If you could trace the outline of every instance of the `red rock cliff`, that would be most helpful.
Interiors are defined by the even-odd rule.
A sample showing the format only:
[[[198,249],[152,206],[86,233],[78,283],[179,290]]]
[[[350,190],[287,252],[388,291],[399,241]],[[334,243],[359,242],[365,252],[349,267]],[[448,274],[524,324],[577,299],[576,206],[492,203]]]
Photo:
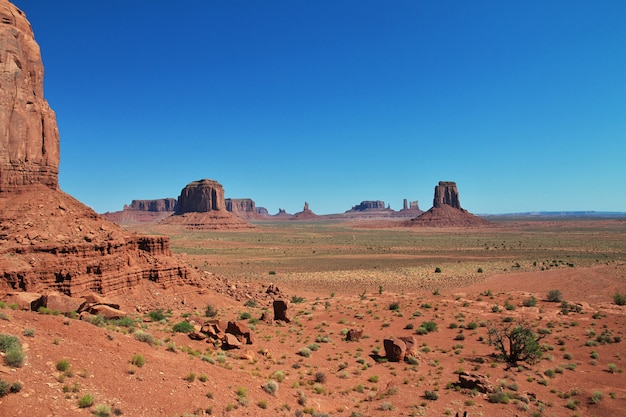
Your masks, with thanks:
[[[43,184],[53,189],[58,189],[59,143],[59,135],[55,114],[44,98],[43,89],[43,79],[44,73],[39,46],[35,41],[32,29],[23,12],[7,1],[3,0],[0,4],[0,193],[14,192],[26,189],[35,184]]]

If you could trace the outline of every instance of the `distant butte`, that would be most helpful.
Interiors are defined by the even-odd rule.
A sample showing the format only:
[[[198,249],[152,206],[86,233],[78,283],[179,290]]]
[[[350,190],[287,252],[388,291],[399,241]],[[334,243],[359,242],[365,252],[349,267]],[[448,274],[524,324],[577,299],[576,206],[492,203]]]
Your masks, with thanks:
[[[434,191],[433,207],[420,215],[404,223],[407,226],[438,227],[472,227],[490,225],[488,221],[476,216],[461,208],[458,190],[455,182],[440,181]]]
[[[318,217],[318,215],[314,213],[314,212],[310,210],[308,202],[305,202],[304,205],[303,209],[301,212],[295,213],[292,219],[297,220],[310,219],[314,219]]]

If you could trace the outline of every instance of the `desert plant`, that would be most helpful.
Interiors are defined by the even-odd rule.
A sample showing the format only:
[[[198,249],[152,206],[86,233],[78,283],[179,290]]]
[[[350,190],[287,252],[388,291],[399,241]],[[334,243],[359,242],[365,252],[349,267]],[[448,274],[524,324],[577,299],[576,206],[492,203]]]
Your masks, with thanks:
[[[215,317],[218,313],[218,310],[210,304],[207,304],[206,308],[205,309],[205,316],[211,318],[211,317]]]
[[[153,322],[159,322],[166,319],[166,315],[162,309],[158,309],[149,312],[148,315]]]
[[[27,328],[23,330],[23,335],[26,337],[34,337],[35,335],[35,330],[31,328]]]
[[[138,367],[142,367],[146,362],[145,358],[140,354],[134,354],[131,358],[130,363]]]
[[[432,391],[426,390],[424,394],[424,397],[429,400],[433,401],[438,400],[439,397],[437,392],[436,391]]]
[[[136,340],[147,343],[150,345],[154,345],[157,342],[155,338],[150,334],[141,330],[139,330],[135,332],[134,331],[133,336]]]
[[[111,407],[105,404],[101,404],[97,406],[96,406],[94,411],[94,415],[97,417],[109,417],[111,412]]]
[[[66,359],[61,359],[57,361],[56,365],[56,369],[61,372],[65,372],[70,368],[70,364],[68,360]]]
[[[177,333],[189,333],[194,330],[194,326],[190,323],[186,321],[182,321],[180,322],[175,324],[172,328],[173,331]]]
[[[327,379],[326,374],[323,372],[316,372],[314,377],[314,381],[318,383],[325,383]]]
[[[591,396],[590,401],[594,404],[596,404],[600,402],[603,398],[603,393],[600,391],[594,391]]]
[[[533,296],[531,294],[531,297],[523,301],[523,305],[526,307],[532,307],[536,306],[537,302],[537,299]]]
[[[298,355],[308,358],[311,354],[311,350],[309,348],[305,347],[298,350]]]
[[[291,301],[292,303],[297,304],[303,303],[305,301],[304,297],[294,296],[296,295],[292,296]]]
[[[520,362],[525,362],[532,363],[541,357],[542,351],[539,342],[544,336],[539,336],[535,334],[529,324],[523,321],[518,323],[506,323],[492,324],[488,325],[489,344],[495,345],[496,349],[508,364],[515,366]]]
[[[279,387],[279,385],[276,381],[270,380],[268,381],[262,385],[262,389],[266,392],[274,396]]]
[[[434,271],[436,273],[441,273],[442,271],[440,267],[436,267]]]
[[[423,322],[420,327],[422,327],[428,331],[426,332],[433,332],[437,330],[437,325],[435,322],[431,321],[425,321],[427,322]]]
[[[626,294],[624,294],[616,293],[613,297],[614,303],[620,306],[622,306],[626,305]]]
[[[400,304],[398,302],[394,302],[389,305],[389,310],[394,311],[399,311],[400,309]]]
[[[561,302],[563,301],[562,294],[560,291],[555,289],[556,290],[550,290],[548,293],[547,300],[550,302]]]
[[[7,395],[11,393],[16,393],[20,391],[21,391],[22,387],[21,383],[17,382],[10,384],[4,380],[0,379],[0,398]]]
[[[91,394],[87,394],[83,396],[78,400],[78,407],[81,408],[87,408],[92,406],[95,400],[93,395]]]

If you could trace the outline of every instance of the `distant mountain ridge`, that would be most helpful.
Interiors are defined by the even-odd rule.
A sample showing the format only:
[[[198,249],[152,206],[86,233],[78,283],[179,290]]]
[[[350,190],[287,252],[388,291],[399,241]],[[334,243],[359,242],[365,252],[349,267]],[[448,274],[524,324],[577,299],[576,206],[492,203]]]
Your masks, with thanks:
[[[542,218],[620,218],[626,218],[626,212],[615,212],[593,211],[537,211],[535,212],[523,212],[513,213],[491,214],[479,214],[480,217],[519,217]]]

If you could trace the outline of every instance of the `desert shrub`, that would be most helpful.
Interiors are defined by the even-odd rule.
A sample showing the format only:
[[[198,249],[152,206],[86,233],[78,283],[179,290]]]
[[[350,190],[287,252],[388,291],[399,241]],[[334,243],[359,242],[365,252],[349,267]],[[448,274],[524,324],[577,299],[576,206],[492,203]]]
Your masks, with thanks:
[[[20,345],[19,347],[13,347],[6,351],[5,356],[5,362],[8,366],[16,368],[22,367],[24,360],[24,354]]]
[[[218,310],[210,304],[207,304],[206,308],[205,309],[205,317],[210,317],[208,318],[214,317],[218,314]]]
[[[600,402],[603,398],[603,393],[600,391],[594,391],[590,399],[593,404],[596,404]]]
[[[279,385],[276,381],[270,380],[268,381],[262,385],[262,389],[266,392],[274,396],[279,387]]]
[[[614,303],[620,306],[622,306],[626,305],[626,294],[624,294],[616,293],[613,297]]]
[[[298,350],[298,355],[308,358],[311,354],[311,350],[309,348],[305,347]]]
[[[507,394],[507,393],[500,390],[490,394],[488,397],[488,401],[492,403],[507,404],[509,403],[510,399]]]
[[[166,315],[162,309],[158,309],[149,312],[148,315],[153,322],[159,322],[166,319]]]
[[[432,391],[426,390],[424,394],[424,397],[429,400],[433,401],[438,400],[439,397],[437,392],[436,391]]]
[[[422,327],[428,331],[426,332],[433,332],[437,330],[437,325],[435,322],[431,321],[425,321],[427,322],[423,322],[421,326]]]
[[[139,330],[135,332],[134,331],[133,336],[136,340],[147,343],[150,345],[153,345],[157,343],[156,339],[149,333],[146,332],[142,330]]]
[[[257,406],[262,409],[267,409],[268,405],[268,402],[265,400],[260,400],[257,402]]]
[[[145,358],[140,354],[134,354],[131,358],[131,359],[130,363],[138,367],[142,367],[146,362]]]
[[[180,322],[175,324],[172,328],[173,331],[177,333],[188,333],[194,330],[194,326],[190,323],[186,321],[182,321]]]
[[[519,362],[524,362],[533,363],[541,357],[542,351],[539,341],[545,336],[537,336],[526,322],[521,322],[517,324],[509,323],[491,324],[488,328],[489,343],[493,345],[507,363],[515,366]]]
[[[116,320],[112,323],[118,326],[129,328],[134,328],[136,324],[134,319],[133,318],[128,316],[124,316]]]
[[[23,330],[23,335],[26,337],[34,337],[35,335],[35,330],[31,328],[27,328]]]
[[[196,378],[196,374],[194,372],[190,372],[190,373],[186,375],[183,379],[187,381],[188,382],[194,382]]]
[[[20,348],[21,350],[21,343],[17,337],[12,335],[4,334],[0,334],[0,351],[5,352],[5,353],[9,350],[13,348]]]
[[[87,319],[89,323],[98,327],[103,327],[106,323],[106,319],[104,315],[100,314],[94,316],[92,316]]]
[[[323,372],[316,372],[314,377],[314,381],[318,383],[325,383],[327,379],[326,374]]]
[[[83,396],[78,400],[78,407],[81,408],[87,408],[92,406],[95,400],[93,395],[91,394],[87,394]]]
[[[65,372],[70,368],[70,364],[68,360],[66,359],[61,359],[57,361],[56,365],[56,369],[61,372]]]
[[[408,364],[409,363],[411,365],[418,365],[419,363],[418,359],[416,357],[412,356],[406,356],[406,358],[405,358]]]
[[[14,382],[13,384],[9,384],[9,383],[1,379],[0,380],[0,398],[5,396],[11,393],[16,393],[21,391],[22,387],[21,383],[19,382]]]
[[[389,310],[394,311],[399,311],[400,309],[400,304],[398,302],[394,302],[389,305]]]
[[[252,314],[251,313],[246,311],[247,312],[243,312],[239,315],[239,319],[242,320],[247,320],[251,318],[252,316]]]
[[[479,324],[475,322],[469,322],[466,326],[467,329],[474,330],[478,328],[479,326]]]
[[[436,267],[434,272],[437,273],[441,273],[442,271],[440,267]]]
[[[105,404],[101,404],[97,406],[96,406],[94,411],[94,415],[97,417],[109,417],[111,412],[111,407]]]
[[[548,293],[547,300],[550,302],[559,302],[563,301],[562,293],[558,290],[554,289],[556,290],[550,290]]]
[[[294,295],[293,297],[292,295],[291,301],[292,303],[297,304],[303,303],[305,301],[304,297],[299,297]]]
[[[523,301],[523,305],[526,307],[532,307],[536,306],[537,302],[537,299],[533,296],[529,297],[531,298],[526,299]]]

